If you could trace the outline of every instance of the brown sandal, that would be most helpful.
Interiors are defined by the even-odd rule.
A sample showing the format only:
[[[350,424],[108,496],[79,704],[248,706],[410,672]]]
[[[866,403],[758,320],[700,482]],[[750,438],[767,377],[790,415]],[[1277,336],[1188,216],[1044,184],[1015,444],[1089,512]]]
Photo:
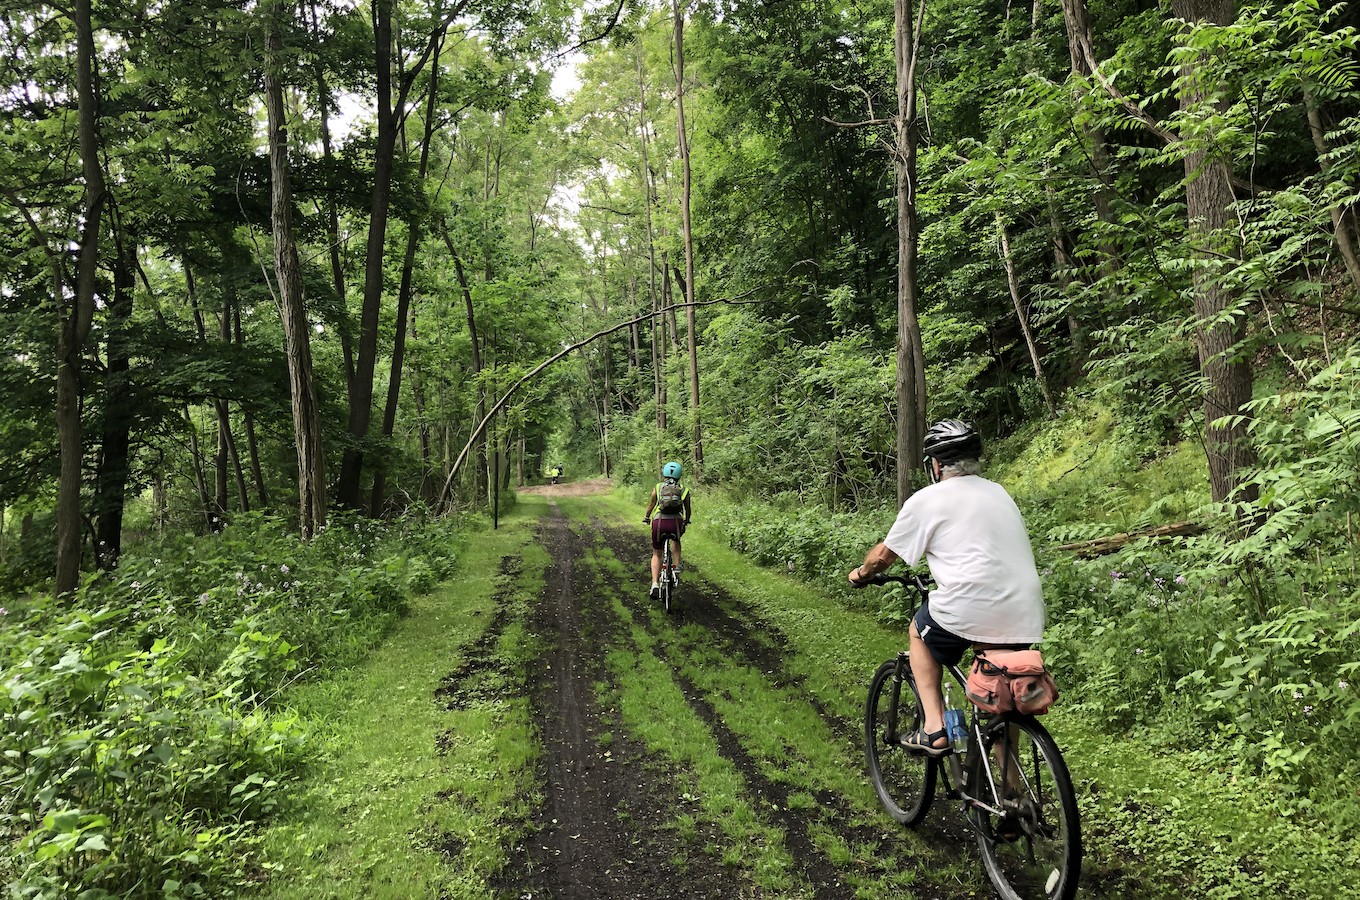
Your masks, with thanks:
[[[927,733],[921,728],[900,736],[900,744],[908,750],[921,752],[933,758],[940,758],[952,752],[952,744],[948,743],[947,731],[943,729],[932,733]],[[942,746],[936,746],[936,741],[943,739],[947,742]]]

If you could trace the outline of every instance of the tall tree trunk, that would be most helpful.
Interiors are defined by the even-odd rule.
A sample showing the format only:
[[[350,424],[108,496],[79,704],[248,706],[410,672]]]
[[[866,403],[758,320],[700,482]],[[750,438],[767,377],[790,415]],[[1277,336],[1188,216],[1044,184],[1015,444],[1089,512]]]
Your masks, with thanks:
[[[1357,255],[1354,205],[1333,205],[1329,210],[1333,222],[1335,243],[1354,287],[1360,291],[1360,256]],[[1318,155],[1319,164],[1324,175],[1330,176],[1333,168],[1328,158],[1331,150],[1326,134],[1322,111],[1312,90],[1305,87],[1304,96],[1309,130]]]
[[[361,320],[354,389],[349,396],[348,430],[354,445],[345,449],[336,488],[337,503],[357,510],[361,505],[363,454],[361,444],[367,437],[372,414],[374,379],[377,357],[378,332],[383,292],[384,255],[397,133],[393,104],[392,65],[392,37],[393,0],[372,0],[372,19],[374,38],[377,106],[376,114],[377,126]]]
[[[410,217],[398,296],[393,350],[389,371],[388,388],[382,424],[383,439],[390,439],[394,432],[404,364],[408,320],[414,286],[414,265],[416,253],[424,234],[424,217],[418,214]],[[418,176],[422,182],[428,171],[430,147],[435,128],[435,119],[441,42],[434,50],[420,149]],[[369,514],[375,518],[382,514],[385,488],[386,464],[380,464],[375,473]]]
[[[325,463],[317,397],[310,348],[310,331],[293,222],[293,200],[288,159],[288,135],[280,74],[283,64],[283,33],[293,16],[292,0],[271,0],[264,83],[268,118],[271,185],[271,217],[274,240],[274,257],[290,382],[290,390],[298,465],[299,527],[304,538],[311,538],[326,522]]]
[[[1082,78],[1090,78],[1094,73],[1096,64],[1091,30],[1086,0],[1062,0],[1065,27],[1068,41],[1071,71]],[[1113,192],[1110,180],[1108,143],[1104,131],[1088,124],[1080,124],[1080,128],[1090,148],[1090,168],[1094,183],[1092,199],[1099,221],[1108,224],[1114,224]],[[1108,241],[1101,241],[1102,270],[1107,274],[1115,271],[1119,263],[1117,249]]]
[[[1255,458],[1246,432],[1251,413],[1245,407],[1252,395],[1252,374],[1250,363],[1237,349],[1247,334],[1244,318],[1223,316],[1236,300],[1219,278],[1221,261],[1235,252],[1229,228],[1234,197],[1228,163],[1213,157],[1200,143],[1185,156],[1187,210],[1191,237],[1198,259],[1193,278],[1194,311],[1197,319],[1196,336],[1201,371],[1209,384],[1204,398],[1205,438],[1212,498],[1219,503],[1235,496]],[[1173,14],[1191,23],[1230,24],[1234,18],[1233,0],[1172,0]],[[1197,110],[1216,93],[1216,86],[1207,82],[1205,60],[1187,63],[1180,73],[1180,105],[1183,111]],[[1254,492],[1248,487],[1241,499],[1254,500]],[[1233,417],[1227,424],[1218,424],[1225,417]]]
[[[351,327],[348,312],[345,275],[341,252],[338,205],[333,194],[326,197],[325,204],[328,250],[333,283],[341,318],[339,332],[348,394],[353,394],[356,378]],[[316,53],[313,58],[319,108],[318,113],[323,161],[329,169],[333,161],[332,139],[329,124],[331,96],[324,64],[324,54]],[[312,0],[308,5],[311,15],[312,39],[320,46],[326,39],[321,30],[316,0]]]
[[[922,457],[926,409],[926,393],[923,348],[918,315],[919,301],[917,266],[919,235],[916,205],[918,129],[916,119],[917,89],[915,78],[920,49],[920,38],[926,0],[920,0],[914,25],[909,0],[895,0],[895,53],[898,108],[896,122],[895,163],[896,167],[898,244],[898,322],[896,400],[898,408],[897,427],[897,500],[901,505],[912,492],[911,477]]]
[[[243,418],[247,439],[247,446],[252,477],[255,484],[259,505],[266,508],[269,504],[269,497],[261,465],[254,425],[253,416],[249,409],[243,407]],[[231,303],[234,337],[238,348],[244,348],[243,332],[241,323],[239,303]]]
[[[690,389],[690,408],[693,430],[694,476],[698,481],[702,475],[703,454],[696,323],[694,250],[691,217],[691,165],[684,105],[684,51],[683,44],[685,13],[681,6],[681,0],[673,0],[676,61],[675,66],[678,147],[682,174],[681,214],[685,260],[685,290]]]
[[[1056,407],[1045,377],[1040,357],[1030,324],[1023,303],[1021,288],[1012,253],[1008,228],[999,212],[996,216],[999,235],[1001,255],[1006,273],[1009,289],[1020,327],[1027,346],[1035,374],[1035,378],[1047,407],[1050,418],[1056,418],[1057,414]]]
[[[68,304],[60,289],[53,299],[62,311],[57,348],[57,393],[55,417],[58,434],[60,469],[57,505],[57,556],[54,591],[58,597],[74,590],[79,582],[83,526],[81,507],[83,440],[81,416],[81,355],[93,321],[101,219],[106,201],[105,180],[99,155],[99,109],[94,84],[95,50],[90,0],[75,0],[73,22],[76,31],[77,51],[76,73],[78,134],[83,180],[83,219],[78,251],[77,275],[74,293]]]
[[[129,472],[130,439],[132,408],[129,371],[130,365],[127,343],[127,328],[133,312],[137,245],[134,236],[123,234],[119,240],[112,295],[108,308],[107,369],[105,388],[105,407],[100,459],[96,480],[94,505],[95,529],[95,557],[100,569],[115,567],[121,552],[121,537]]]
[[[450,236],[445,228],[444,239],[455,264],[455,270],[464,298],[471,346],[474,384],[477,398],[474,413],[479,423],[485,415],[486,405],[486,394],[482,379],[483,363],[479,339],[477,331],[474,305],[469,282],[461,258],[455,249]],[[477,464],[474,470],[478,474],[474,476],[474,493],[481,497],[486,489],[490,487],[490,483],[482,480],[482,474],[487,471],[487,446],[484,433],[477,442]]]
[[[220,519],[212,501],[212,496],[208,488],[199,440],[197,424],[194,420],[190,409],[187,405],[182,409],[190,446],[190,458],[193,476],[199,499],[199,506],[203,513],[206,526],[209,531],[216,532],[220,530]]]
[[[411,392],[417,418],[421,464],[421,479],[419,495],[427,503],[432,503],[435,499],[430,476],[432,461],[432,442],[428,420],[425,387],[418,355],[413,361],[411,375]],[[419,342],[416,308],[412,308],[410,320],[410,334],[412,341]]]

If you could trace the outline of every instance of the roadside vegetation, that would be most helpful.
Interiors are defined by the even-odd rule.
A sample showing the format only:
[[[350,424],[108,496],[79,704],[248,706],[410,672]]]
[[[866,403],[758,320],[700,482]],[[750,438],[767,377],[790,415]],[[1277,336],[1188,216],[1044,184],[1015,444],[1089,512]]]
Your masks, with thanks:
[[[457,537],[447,522],[411,517],[393,525],[339,518],[310,542],[300,543],[281,520],[244,516],[217,536],[174,535],[140,544],[111,576],[90,581],[64,601],[30,597],[6,611],[0,656],[0,729],[5,741],[0,763],[0,880],[21,897],[224,896],[261,877],[258,827],[281,807],[316,750],[312,729],[288,703],[290,686],[329,677],[362,659],[393,627],[412,601],[452,572]]]

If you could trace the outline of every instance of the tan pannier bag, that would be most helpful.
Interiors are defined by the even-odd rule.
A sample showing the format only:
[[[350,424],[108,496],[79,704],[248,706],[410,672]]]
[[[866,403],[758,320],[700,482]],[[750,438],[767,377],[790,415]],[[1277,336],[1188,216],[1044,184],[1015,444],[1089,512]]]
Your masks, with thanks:
[[[1059,693],[1053,678],[1044,665],[1041,653],[1037,650],[1007,650],[994,649],[977,652],[966,685],[966,694],[977,707],[987,713],[996,714],[1014,710],[1024,714],[1043,715],[1058,698]]]

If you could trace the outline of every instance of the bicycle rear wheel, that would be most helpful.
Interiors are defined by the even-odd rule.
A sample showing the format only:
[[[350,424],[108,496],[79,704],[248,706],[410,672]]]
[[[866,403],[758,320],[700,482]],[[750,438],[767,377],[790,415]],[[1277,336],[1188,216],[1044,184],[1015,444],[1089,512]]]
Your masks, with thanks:
[[[933,798],[937,774],[937,761],[922,753],[909,753],[898,742],[899,736],[921,726],[922,719],[921,704],[910,670],[903,673],[898,700],[896,722],[890,722],[891,701],[897,685],[893,678],[897,661],[889,660],[879,667],[870,684],[865,711],[865,751],[870,776],[881,803],[895,820],[909,826],[917,824],[925,817]]]
[[[663,549],[660,584],[661,597],[664,609],[667,613],[671,612],[673,595],[676,589],[671,576],[672,559],[671,554],[671,540],[667,537],[663,542]]]
[[[976,807],[970,811],[986,873],[1003,900],[1070,900],[1076,894],[1082,855],[1079,816],[1069,772],[1054,740],[1033,716],[1008,716],[985,727],[983,747],[969,758],[969,792],[999,813]]]

